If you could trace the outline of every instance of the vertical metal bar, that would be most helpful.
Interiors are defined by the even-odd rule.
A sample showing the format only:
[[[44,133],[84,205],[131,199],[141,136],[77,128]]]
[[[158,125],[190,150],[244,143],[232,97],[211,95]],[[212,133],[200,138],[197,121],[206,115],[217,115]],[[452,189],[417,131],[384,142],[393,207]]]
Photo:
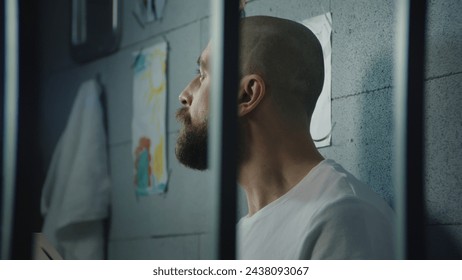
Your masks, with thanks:
[[[72,23],[71,21],[72,29],[72,45],[79,45],[84,44],[87,40],[87,0],[72,0]]]
[[[395,133],[394,168],[395,206],[395,210],[397,214],[395,244],[396,259],[406,259],[406,175],[405,169],[406,159],[405,151],[406,141],[406,107],[407,101],[406,97],[408,64],[407,63],[409,18],[409,2],[405,0],[403,1],[398,1],[396,7],[397,15],[396,38],[394,71],[395,79],[395,103],[394,115],[395,129]]]
[[[236,259],[236,235],[235,231],[236,217],[236,205],[237,189],[236,178],[237,110],[239,28],[239,1],[212,0],[212,53],[211,57],[212,67],[212,85],[210,95],[210,144],[209,148],[210,152],[209,162],[212,173],[212,186],[217,187],[218,202],[217,233],[217,249],[216,256],[220,259]]]
[[[395,68],[396,90],[395,94],[396,98],[396,115],[395,123],[396,127],[395,174],[395,182],[397,198],[398,228],[397,250],[399,259],[425,259],[424,196],[424,68],[426,0],[406,0],[400,2],[398,8],[397,57]]]
[[[119,15],[119,11],[118,13],[119,7],[119,0],[112,0],[112,30],[115,31],[118,29],[119,19],[118,20]]]
[[[4,110],[4,127],[3,136],[4,142],[3,147],[3,172],[2,189],[3,193],[1,231],[2,229],[1,252],[1,259],[9,259],[10,253],[11,236],[13,221],[13,213],[14,205],[13,205],[15,189],[16,163],[17,123],[18,111],[18,38],[18,3],[14,0],[8,0],[4,3],[5,7],[4,11],[5,27],[5,68],[4,91],[5,95]]]
[[[407,110],[408,114],[407,123],[407,165],[406,163],[408,189],[407,200],[407,259],[425,259],[424,195],[424,86],[424,74],[425,40],[426,6],[426,0],[410,0],[409,27],[408,83],[407,86],[408,95]]]

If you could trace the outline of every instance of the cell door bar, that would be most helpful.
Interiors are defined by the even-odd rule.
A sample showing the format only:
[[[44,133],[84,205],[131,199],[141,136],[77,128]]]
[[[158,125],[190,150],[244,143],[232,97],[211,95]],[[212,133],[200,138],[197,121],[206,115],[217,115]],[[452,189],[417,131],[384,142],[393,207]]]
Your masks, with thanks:
[[[237,189],[236,178],[237,170],[236,166],[237,142],[237,106],[238,72],[239,24],[239,1],[211,0],[212,14],[211,28],[212,32],[212,54],[211,58],[212,66],[212,86],[210,94],[210,110],[209,161],[212,172],[212,187],[216,188],[217,204],[215,208],[217,213],[215,217],[217,224],[215,240],[217,245],[216,258],[221,259],[236,259],[236,205]]]
[[[404,0],[397,3],[398,19],[395,73],[396,86],[395,93],[395,135],[396,139],[395,152],[395,171],[396,207],[398,215],[397,247],[397,259],[425,259],[425,248],[424,185],[424,76],[426,0]]]
[[[11,247],[14,205],[13,205],[15,190],[16,164],[17,138],[18,100],[19,59],[18,48],[19,41],[18,36],[18,2],[13,0],[4,1],[4,13],[3,17],[4,23],[4,63],[5,67],[4,82],[4,98],[4,109],[3,144],[3,155],[2,186],[0,191],[4,192],[1,195],[2,200],[0,212],[2,216],[0,225],[1,229],[1,259],[10,259],[11,255]]]

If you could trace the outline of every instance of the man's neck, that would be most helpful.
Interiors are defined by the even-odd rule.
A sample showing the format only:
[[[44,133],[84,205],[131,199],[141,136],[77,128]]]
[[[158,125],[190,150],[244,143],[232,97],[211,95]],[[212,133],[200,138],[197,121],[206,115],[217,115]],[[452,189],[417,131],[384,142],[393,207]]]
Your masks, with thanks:
[[[256,141],[249,150],[251,154],[239,167],[239,182],[246,192],[249,212],[249,216],[254,214],[265,206],[274,201],[289,191],[295,186],[307,175],[309,171],[323,160],[309,136],[303,135],[292,135],[288,137],[271,138],[271,141]]]

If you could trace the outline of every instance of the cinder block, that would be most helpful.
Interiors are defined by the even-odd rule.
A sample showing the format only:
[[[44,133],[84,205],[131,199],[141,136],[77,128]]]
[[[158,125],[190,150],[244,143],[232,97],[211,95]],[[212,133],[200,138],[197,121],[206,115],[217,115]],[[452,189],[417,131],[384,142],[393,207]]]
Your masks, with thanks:
[[[186,236],[162,237],[149,237],[131,240],[113,240],[109,242],[108,255],[108,259],[118,260],[116,259],[125,260],[190,260],[199,259],[199,235],[188,235]]]
[[[392,142],[393,140],[392,89],[385,89],[366,94],[362,94],[333,100],[332,107],[333,128],[332,133],[332,146],[320,149],[320,152],[327,158],[333,159],[339,163],[347,170],[359,179],[367,184],[376,192],[380,195],[391,205],[393,204],[394,191],[392,183]]]
[[[427,46],[426,65],[426,77],[432,77],[439,76],[451,73],[460,73],[462,70],[462,16],[462,1],[457,0],[438,1],[434,0],[429,2],[427,14],[427,31],[426,42]]]
[[[462,175],[461,171],[462,147],[462,112],[460,109],[462,106],[462,96],[461,92],[462,84],[462,74],[458,74],[447,77],[437,79],[426,82],[425,87],[426,107],[425,117],[426,127],[425,142],[426,152],[425,163],[426,173],[425,177],[426,189],[425,193],[426,197],[427,211],[429,222],[435,224],[460,224],[462,221],[462,205],[460,202],[462,198]]]
[[[393,58],[395,26],[394,1],[338,0],[333,0],[331,5],[333,14],[332,57],[332,98],[383,88],[392,85],[393,67]]]

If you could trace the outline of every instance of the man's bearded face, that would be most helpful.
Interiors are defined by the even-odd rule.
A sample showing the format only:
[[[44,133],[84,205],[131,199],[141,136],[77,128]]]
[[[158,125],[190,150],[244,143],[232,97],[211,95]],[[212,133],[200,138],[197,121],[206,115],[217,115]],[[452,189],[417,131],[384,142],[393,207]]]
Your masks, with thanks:
[[[187,108],[180,108],[177,113],[177,120],[183,124],[183,126],[178,137],[175,150],[178,160],[187,167],[199,170],[203,170],[207,169],[207,153],[208,141],[207,143],[208,135],[208,123],[206,118],[201,122],[197,124],[193,124]]]

